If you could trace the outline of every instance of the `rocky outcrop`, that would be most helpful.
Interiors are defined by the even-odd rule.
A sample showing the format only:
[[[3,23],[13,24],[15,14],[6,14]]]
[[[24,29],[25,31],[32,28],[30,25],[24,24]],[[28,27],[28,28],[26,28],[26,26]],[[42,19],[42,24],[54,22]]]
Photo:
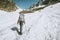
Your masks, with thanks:
[[[17,7],[13,2],[13,0],[0,0],[0,10],[3,10],[9,12],[16,11]]]

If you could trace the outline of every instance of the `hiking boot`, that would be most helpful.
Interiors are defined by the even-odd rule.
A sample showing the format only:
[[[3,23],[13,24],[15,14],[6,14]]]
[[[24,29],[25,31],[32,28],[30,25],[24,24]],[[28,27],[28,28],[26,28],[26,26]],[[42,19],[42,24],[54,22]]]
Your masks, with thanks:
[[[17,33],[20,35],[22,35],[22,32]]]

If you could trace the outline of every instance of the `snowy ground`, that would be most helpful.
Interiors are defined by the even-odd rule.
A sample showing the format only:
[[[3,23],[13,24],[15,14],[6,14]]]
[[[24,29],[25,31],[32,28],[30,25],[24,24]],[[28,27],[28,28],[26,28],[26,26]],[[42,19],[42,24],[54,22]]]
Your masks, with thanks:
[[[5,12],[0,10],[0,40],[60,40],[60,3],[56,3],[58,4],[51,5],[42,10],[38,11],[33,13],[25,14],[25,21],[26,21],[24,26],[23,29],[23,35],[18,35],[16,31],[12,31],[11,28],[16,27],[20,27],[18,26],[17,26],[16,22],[17,22],[19,15],[20,14],[18,14],[20,10],[14,11],[16,12],[10,12],[12,13]]]

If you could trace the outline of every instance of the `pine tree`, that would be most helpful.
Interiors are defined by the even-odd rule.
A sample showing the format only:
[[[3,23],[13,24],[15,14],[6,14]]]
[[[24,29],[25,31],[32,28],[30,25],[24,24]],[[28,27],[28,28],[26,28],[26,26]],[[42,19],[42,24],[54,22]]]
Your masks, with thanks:
[[[46,5],[49,4],[53,4],[59,2],[60,2],[60,0],[46,0],[42,3]]]

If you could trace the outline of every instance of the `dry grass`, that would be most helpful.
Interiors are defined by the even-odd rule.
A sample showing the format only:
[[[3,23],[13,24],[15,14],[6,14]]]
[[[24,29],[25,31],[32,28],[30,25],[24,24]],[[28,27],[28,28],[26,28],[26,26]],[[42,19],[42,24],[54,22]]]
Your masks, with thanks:
[[[33,13],[34,12],[45,8],[46,7],[42,7],[38,8],[34,8],[31,10],[32,9],[27,10],[24,10],[19,13],[21,13],[25,14],[29,13]]]

